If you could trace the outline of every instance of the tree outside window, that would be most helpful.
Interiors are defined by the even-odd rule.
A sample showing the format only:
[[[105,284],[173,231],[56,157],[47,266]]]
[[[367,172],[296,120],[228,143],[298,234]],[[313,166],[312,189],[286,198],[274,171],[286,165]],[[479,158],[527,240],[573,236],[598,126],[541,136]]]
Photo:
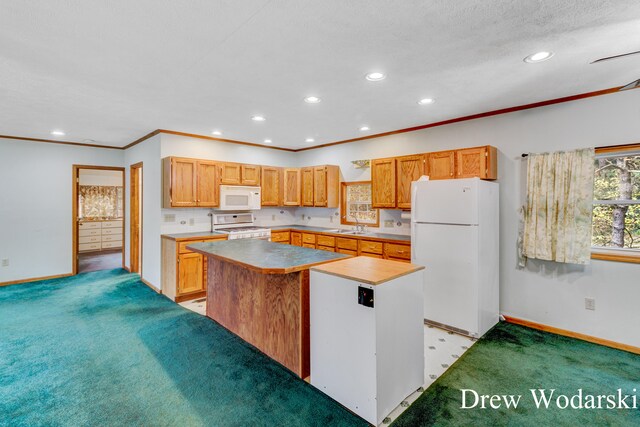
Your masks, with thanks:
[[[614,154],[598,155],[595,161],[593,228],[592,246],[596,248],[640,251],[640,153],[615,153]]]
[[[371,196],[372,190],[370,181],[363,181],[359,182],[343,182],[341,194],[341,224],[352,225],[360,224],[363,225],[368,225],[376,227],[379,225],[378,209],[373,209],[371,203]]]

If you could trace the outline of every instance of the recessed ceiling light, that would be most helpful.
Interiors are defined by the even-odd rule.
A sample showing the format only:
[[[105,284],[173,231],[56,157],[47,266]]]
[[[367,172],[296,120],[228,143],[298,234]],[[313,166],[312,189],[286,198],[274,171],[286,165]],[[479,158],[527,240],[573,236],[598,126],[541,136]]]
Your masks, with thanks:
[[[386,78],[386,74],[385,74],[381,72],[371,72],[366,75],[365,78],[370,81],[378,81],[383,80]]]
[[[319,97],[313,96],[309,96],[303,99],[306,103],[310,103],[313,104],[321,102],[321,100]]]
[[[257,115],[253,116],[250,118],[254,121],[261,122],[266,120],[267,119],[263,116]]]
[[[524,59],[525,62],[530,63],[535,63],[544,61],[552,57],[554,53],[545,51],[541,51],[534,54],[530,55],[525,58]]]
[[[307,138],[306,137],[305,142],[310,143],[314,142],[315,141],[314,138]]]
[[[270,139],[266,139],[265,138],[264,143],[269,144],[273,143],[272,142],[272,140]]]
[[[427,105],[432,104],[436,101],[432,98],[424,98],[418,101],[419,106],[420,105]]]
[[[217,130],[213,131],[212,130],[212,134],[218,136],[222,135],[222,132]]]
[[[363,131],[367,131],[371,129],[367,126],[363,126],[358,130]]]
[[[52,132],[51,130],[51,135],[58,136],[63,136],[67,134],[63,131],[59,130],[53,130]]]

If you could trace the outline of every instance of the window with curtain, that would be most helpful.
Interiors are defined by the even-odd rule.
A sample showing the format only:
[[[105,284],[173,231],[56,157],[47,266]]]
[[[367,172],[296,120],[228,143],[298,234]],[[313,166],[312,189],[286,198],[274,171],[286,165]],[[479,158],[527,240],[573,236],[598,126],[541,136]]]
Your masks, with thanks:
[[[351,225],[364,224],[377,227],[379,224],[378,209],[373,209],[371,204],[372,192],[370,181],[362,182],[343,182],[341,194],[341,224]]]
[[[119,186],[101,186],[81,185],[78,187],[79,197],[78,210],[80,219],[110,219],[123,217],[123,187]]]
[[[602,252],[617,253],[640,258],[640,148],[634,151],[624,151],[597,153],[595,161],[593,215],[593,226],[592,245],[595,253]]]
[[[590,262],[591,254],[593,197],[594,191],[594,148],[580,150],[529,155],[527,170],[527,202],[524,213],[524,223],[522,241],[522,252],[525,257],[566,263],[585,264]]]

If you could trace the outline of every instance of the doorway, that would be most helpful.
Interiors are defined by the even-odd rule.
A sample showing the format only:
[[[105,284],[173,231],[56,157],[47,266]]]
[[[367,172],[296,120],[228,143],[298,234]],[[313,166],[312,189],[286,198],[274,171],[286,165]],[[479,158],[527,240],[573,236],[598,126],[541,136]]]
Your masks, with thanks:
[[[73,225],[73,263],[72,268],[73,274],[102,270],[120,268],[124,267],[124,255],[123,248],[125,203],[124,194],[124,168],[86,165],[73,165],[73,205],[72,209]]]
[[[130,165],[130,271],[135,273],[142,274],[142,206],[143,162]]]

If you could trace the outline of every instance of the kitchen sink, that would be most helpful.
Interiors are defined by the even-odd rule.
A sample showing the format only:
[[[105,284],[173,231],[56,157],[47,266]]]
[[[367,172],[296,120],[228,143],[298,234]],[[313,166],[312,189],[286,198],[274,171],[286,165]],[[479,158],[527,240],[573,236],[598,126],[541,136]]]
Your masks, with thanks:
[[[373,233],[367,232],[362,232],[354,230],[342,229],[333,229],[331,230],[327,230],[324,232],[331,233],[339,234],[352,235],[368,235]]]

